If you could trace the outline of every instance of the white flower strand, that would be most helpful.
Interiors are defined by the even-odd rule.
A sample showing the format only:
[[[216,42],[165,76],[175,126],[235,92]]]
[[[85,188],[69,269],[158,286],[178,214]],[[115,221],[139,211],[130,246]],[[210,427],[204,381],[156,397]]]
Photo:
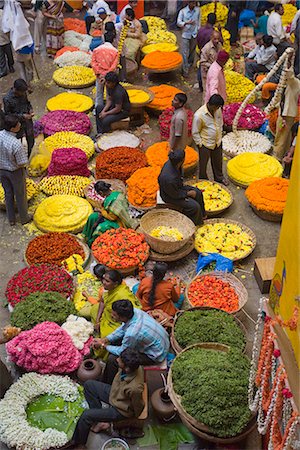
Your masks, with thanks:
[[[283,405],[282,424],[284,429],[285,429],[289,420],[290,420],[293,409],[291,403],[290,399],[286,398],[284,398]]]
[[[285,442],[282,450],[287,450],[290,448],[294,448],[292,449],[299,450],[300,448],[300,441],[295,439],[296,431],[297,428],[300,424],[300,417],[298,416],[290,428],[288,435]],[[298,431],[298,436],[299,434],[299,429]]]
[[[266,153],[270,151],[271,147],[271,143],[267,137],[262,134],[258,132],[247,130],[240,130],[235,132],[231,132],[225,135],[222,140],[223,148],[224,152],[230,156],[235,156],[247,152],[253,152]]]

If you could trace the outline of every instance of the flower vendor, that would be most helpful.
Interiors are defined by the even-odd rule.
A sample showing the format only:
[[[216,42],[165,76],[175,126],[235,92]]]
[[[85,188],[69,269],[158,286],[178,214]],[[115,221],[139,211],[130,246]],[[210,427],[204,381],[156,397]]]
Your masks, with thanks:
[[[274,10],[270,15],[268,19],[267,26],[267,34],[273,37],[273,43],[277,46],[281,41],[285,40],[285,34],[282,22],[282,17],[284,13],[284,9],[282,4],[278,3],[277,5],[276,3]]]
[[[226,89],[226,82],[223,68],[228,60],[230,55],[224,50],[220,50],[217,55],[216,61],[211,64],[207,73],[206,85],[205,102],[207,102],[213,94],[217,94],[221,95],[225,102],[227,98]]]
[[[215,28],[216,20],[216,14],[214,13],[209,13],[207,17],[207,23],[203,26],[201,26],[198,32],[197,37],[197,44],[200,51],[210,40],[212,34]]]
[[[255,55],[253,60],[246,61],[246,66],[245,68],[246,76],[253,81],[255,74],[260,73],[266,73],[271,70],[275,63],[277,58],[276,53],[276,48],[273,44],[273,38],[268,35],[264,35],[262,39],[263,43],[258,50]]]
[[[86,381],[84,385],[84,394],[90,408],[83,412],[76,426],[72,439],[64,448],[76,448],[77,450],[86,449],[85,445],[87,441],[90,429],[96,433],[110,429],[111,423],[128,418],[138,418],[145,406],[143,398],[144,382],[144,376],[142,367],[140,367],[139,355],[137,351],[130,348],[128,348],[122,351],[117,361],[117,372],[113,380],[111,385],[106,383],[93,380]],[[102,402],[106,403],[109,407],[103,408]]]
[[[103,382],[111,384],[114,377],[118,370],[117,363],[118,356],[127,348],[132,348],[138,351],[141,365],[156,365],[162,362],[165,358],[169,349],[169,338],[168,334],[163,327],[145,312],[135,308],[129,300],[118,300],[112,304],[112,315],[114,320],[122,324],[119,328],[105,338],[98,339],[94,339],[93,346],[95,349],[104,348],[110,353],[103,376]],[[117,344],[121,341],[121,345]]]
[[[109,18],[109,20],[113,20],[115,19],[114,15],[110,9],[108,3],[103,0],[95,0],[97,1],[92,0],[94,1],[89,1],[87,2],[90,7],[87,11],[87,12],[84,18],[86,26],[86,30],[87,34],[90,34],[90,29],[93,22],[95,22],[95,19],[98,15],[98,11],[100,8],[105,10],[106,13]]]
[[[47,20],[46,43],[47,55],[53,58],[58,50],[62,48],[64,44],[64,30],[63,13],[64,7],[67,11],[72,12],[73,8],[66,2],[62,0],[48,0],[44,2],[42,11]]]
[[[189,69],[193,66],[197,41],[196,40],[200,22],[200,8],[196,5],[196,1],[188,1],[187,6],[180,10],[177,20],[177,25],[182,31],[182,44],[183,66],[182,72],[184,77],[188,76]]]
[[[136,294],[142,305],[142,309],[147,312],[156,309],[162,310],[170,316],[174,316],[177,310],[181,308],[184,298],[184,297],[180,295],[180,287],[175,288],[173,283],[164,279],[168,268],[167,264],[163,262],[158,262],[154,265],[152,277],[147,277],[143,278],[139,286]]]
[[[203,223],[203,218],[205,215],[205,210],[203,196],[202,192],[197,188],[189,186],[184,186],[181,174],[182,167],[184,162],[185,154],[184,150],[177,150],[177,151],[169,153],[169,158],[163,167],[158,178],[161,199],[166,203],[170,203],[181,209],[181,212],[187,216],[193,221],[195,225],[199,225]]]
[[[106,132],[110,131],[110,127],[112,123],[119,121],[129,116],[130,108],[130,102],[128,94],[126,90],[119,84],[119,80],[118,76],[116,72],[108,72],[105,76],[105,83],[107,91],[107,95],[106,102],[105,106],[99,104],[96,109],[96,120],[97,130],[98,134],[102,134]]]
[[[0,131],[0,146],[1,150],[0,165],[0,178],[5,194],[6,210],[8,219],[11,226],[15,225],[16,219],[14,205],[14,197],[16,201],[18,210],[22,224],[28,223],[31,219],[28,215],[27,208],[28,208],[26,194],[25,170],[24,166],[28,163],[26,152],[21,142],[14,135],[19,131],[21,126],[17,116],[7,115],[4,121],[5,129]]]
[[[174,96],[174,98],[171,105],[175,108],[171,121],[169,142],[171,151],[185,149],[187,145],[188,131],[187,118],[187,114],[184,107],[187,101],[187,96],[183,93],[179,93]]]
[[[135,11],[131,8],[127,8],[125,11],[126,14],[123,22],[116,25],[117,32],[121,41],[123,33],[123,30],[126,31],[124,45],[125,43],[125,56],[131,59],[135,60],[138,52],[141,47],[145,44],[147,37],[143,34],[141,22],[135,18]]]
[[[216,61],[218,53],[222,48],[221,35],[219,31],[214,30],[211,35],[210,39],[201,50],[200,55],[200,64],[201,76],[203,91],[203,98],[205,98],[206,93],[206,89],[207,73],[212,63]]]
[[[228,184],[223,175],[222,162],[222,138],[223,118],[221,109],[224,105],[224,101],[221,95],[215,94],[210,97],[210,98],[207,104],[199,108],[194,115],[192,131],[193,138],[199,149],[199,179],[208,179],[207,172],[207,164],[210,157],[215,181],[225,184]]]
[[[100,7],[97,11],[97,15],[94,20],[92,24],[91,22],[89,33],[87,34],[90,34],[92,36],[95,31],[103,33],[102,32],[104,31],[104,27],[105,23],[110,21],[111,20],[106,11],[104,7]],[[95,35],[96,37],[96,32]]]
[[[97,193],[98,194],[103,197],[103,206],[100,212],[95,212],[90,215],[82,233],[84,236],[89,246],[91,246],[95,239],[101,234],[111,228],[118,228],[121,226],[131,228],[137,228],[137,222],[129,216],[128,207],[128,203],[123,193],[115,191],[111,191],[111,185],[102,181],[95,182],[94,188]]]

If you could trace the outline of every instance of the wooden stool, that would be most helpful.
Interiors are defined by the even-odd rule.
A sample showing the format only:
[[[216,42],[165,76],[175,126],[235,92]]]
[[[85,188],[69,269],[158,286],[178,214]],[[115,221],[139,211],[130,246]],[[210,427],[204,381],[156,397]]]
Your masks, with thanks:
[[[148,384],[144,383],[143,398],[145,406],[142,412],[138,418],[129,418],[115,422],[113,424],[114,430],[118,430],[129,427],[141,429],[143,429],[144,424],[148,416],[148,390],[147,385]]]
[[[129,117],[122,119],[118,121],[112,123],[111,125],[111,129],[112,131],[119,130],[127,130],[129,129],[130,119]]]
[[[143,125],[145,121],[144,118],[144,107],[131,107],[130,112],[130,126],[135,127]]]

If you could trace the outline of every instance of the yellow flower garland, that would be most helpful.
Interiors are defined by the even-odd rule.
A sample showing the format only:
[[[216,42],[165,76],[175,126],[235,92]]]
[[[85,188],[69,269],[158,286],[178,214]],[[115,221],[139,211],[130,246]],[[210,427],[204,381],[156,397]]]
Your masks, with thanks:
[[[228,12],[228,8],[224,5],[217,1],[216,5],[216,9],[217,25],[225,26],[227,20]],[[201,9],[201,24],[202,26],[206,24],[207,20],[208,14],[213,13],[215,13],[215,2],[212,2],[201,6],[200,11]]]
[[[273,156],[255,152],[246,152],[235,157],[228,161],[227,168],[228,176],[233,180],[243,185],[247,186],[254,181],[264,178],[271,177],[281,177],[283,170],[282,166]]]
[[[64,132],[58,132],[48,137],[40,144],[39,149],[40,153],[48,152],[52,153],[55,149],[62,148],[78,148],[85,152],[88,158],[92,157],[94,153],[94,144],[91,138],[87,136],[73,132],[62,131]]]
[[[89,86],[95,83],[96,79],[95,73],[92,68],[85,67],[81,66],[66,66],[56,70],[53,74],[53,80],[60,86],[68,88],[75,88],[80,87]]]
[[[43,178],[39,183],[39,187],[41,191],[48,195],[75,195],[81,197],[85,197],[84,191],[85,187],[89,185],[91,181],[89,178],[81,176],[61,175],[59,176],[52,176]]]
[[[46,106],[49,111],[60,110],[67,110],[81,112],[86,112],[90,110],[93,106],[93,100],[85,95],[74,93],[68,92],[64,92],[53,97],[48,100]]]

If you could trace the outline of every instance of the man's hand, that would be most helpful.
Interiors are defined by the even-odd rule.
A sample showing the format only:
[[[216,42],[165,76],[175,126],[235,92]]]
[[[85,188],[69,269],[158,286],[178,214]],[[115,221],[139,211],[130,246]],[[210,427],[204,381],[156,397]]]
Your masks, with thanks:
[[[293,159],[293,156],[288,153],[283,159],[283,162],[287,164],[291,163]]]
[[[94,349],[105,348],[107,347],[105,346],[109,344],[109,340],[106,338],[95,338],[92,343],[92,346]]]
[[[99,118],[102,119],[107,115],[107,113],[102,111],[99,115]]]
[[[196,197],[196,191],[192,190],[191,190],[187,192],[187,196],[192,198],[195,199]]]

